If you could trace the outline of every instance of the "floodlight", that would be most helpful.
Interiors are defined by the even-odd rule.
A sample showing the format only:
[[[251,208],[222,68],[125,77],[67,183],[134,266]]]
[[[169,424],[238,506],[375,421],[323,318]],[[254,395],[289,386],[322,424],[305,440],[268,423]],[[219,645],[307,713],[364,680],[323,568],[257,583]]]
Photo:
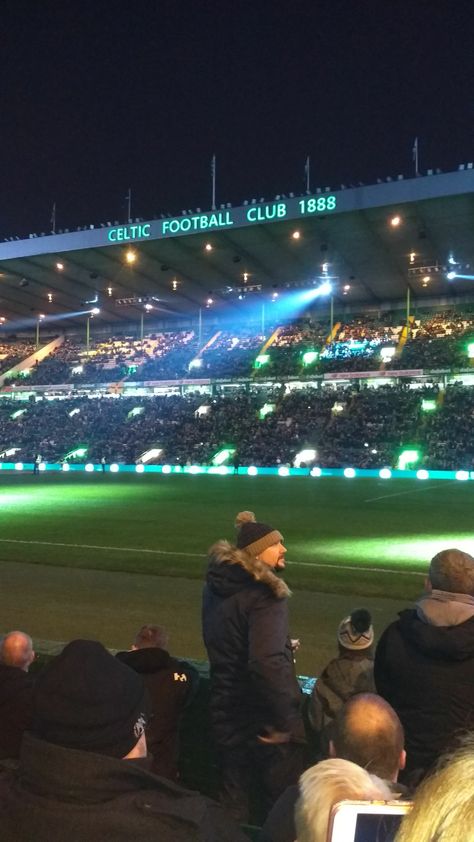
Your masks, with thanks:
[[[416,477],[421,480],[425,480],[429,478],[429,473],[426,469],[421,469],[416,472]]]
[[[466,481],[469,480],[469,472],[464,470],[460,470],[458,471],[457,471],[455,476],[456,480],[462,481]]]
[[[136,254],[132,249],[128,249],[125,255],[126,262],[129,264],[133,264],[136,260],[137,258]]]
[[[100,312],[100,308],[95,307],[91,309],[90,313],[93,315],[98,315]]]
[[[110,466],[110,472],[115,473],[119,472],[119,465],[116,463],[112,463]]]
[[[288,476],[289,474],[289,468],[285,466],[283,466],[278,469],[278,475],[284,477]]]
[[[249,466],[247,470],[247,474],[250,476],[257,476],[258,474],[258,469],[254,466]]]
[[[322,474],[321,468],[317,467],[313,467],[310,473],[311,476],[314,477],[320,477]]]
[[[390,220],[390,225],[393,227],[398,227],[402,221],[400,216],[398,215],[394,215]]]
[[[329,281],[325,281],[324,283],[319,286],[317,291],[319,295],[327,295],[331,294],[332,290],[332,285]]]
[[[379,477],[382,479],[388,479],[392,477],[392,473],[390,469],[388,468],[382,468],[379,472]]]
[[[452,270],[450,270],[447,274],[446,276],[448,280],[453,280],[455,279],[457,275],[456,271]]]
[[[420,457],[420,451],[413,449],[405,449],[400,455],[398,460],[397,467],[401,470],[406,470],[408,465],[413,463],[419,461]]]
[[[142,464],[137,464],[135,469],[136,471],[136,473],[144,473],[145,469],[144,465]]]
[[[85,466],[85,471],[88,472],[93,472],[94,470],[94,464],[90,463],[87,463]]]
[[[191,360],[188,367],[189,369],[190,370],[194,368],[198,368],[202,367],[203,359],[199,357],[192,360]]]
[[[259,411],[259,419],[262,420],[266,417],[266,415],[273,413],[275,410],[276,405],[273,403],[265,403],[261,408]]]
[[[294,467],[300,468],[301,463],[305,463],[311,462],[315,460],[317,455],[316,450],[311,448],[306,448],[297,453],[294,460]]]
[[[353,468],[347,467],[349,468],[345,468],[343,472],[345,477],[348,478],[354,478],[356,474],[355,470]]]

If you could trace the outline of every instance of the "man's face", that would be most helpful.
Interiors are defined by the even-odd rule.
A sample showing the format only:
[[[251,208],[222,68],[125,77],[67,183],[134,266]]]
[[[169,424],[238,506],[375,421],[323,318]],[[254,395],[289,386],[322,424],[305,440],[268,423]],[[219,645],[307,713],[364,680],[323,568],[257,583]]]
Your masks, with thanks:
[[[267,548],[259,554],[258,558],[273,569],[282,569],[285,565],[284,557],[287,551],[281,540],[279,543],[274,544]]]

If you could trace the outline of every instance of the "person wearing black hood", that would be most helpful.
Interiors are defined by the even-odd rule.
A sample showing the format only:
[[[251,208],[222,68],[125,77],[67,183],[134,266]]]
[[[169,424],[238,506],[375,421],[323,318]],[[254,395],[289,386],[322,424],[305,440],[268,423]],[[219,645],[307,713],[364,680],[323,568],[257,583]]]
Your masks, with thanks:
[[[376,650],[374,674],[377,691],[393,706],[401,720],[406,734],[407,768],[411,781],[418,780],[431,769],[442,754],[453,748],[459,735],[474,728],[474,558],[467,553],[456,549],[447,549],[435,555],[431,562],[425,585],[426,591],[414,608],[400,612],[399,618],[384,631]]]
[[[292,646],[288,632],[288,586],[276,575],[275,570],[283,568],[286,550],[281,533],[272,527],[256,521],[253,512],[240,512],[235,520],[238,533],[236,547],[222,540],[210,548],[202,611],[203,636],[210,664],[211,690],[210,710],[214,736],[218,752],[221,777],[221,801],[240,822],[248,820],[250,782],[254,773],[258,771],[266,806],[270,806],[288,785],[297,781],[305,766],[305,737],[301,709],[301,692],[295,675]]]
[[[172,657],[167,650],[169,637],[165,629],[158,625],[145,624],[138,632],[131,650],[117,653],[117,658],[142,676],[150,698],[153,714],[146,727],[148,753],[152,755],[152,771],[156,774],[174,781],[178,781],[179,727],[182,712],[193,699],[199,683],[199,675],[196,669],[186,662]]]

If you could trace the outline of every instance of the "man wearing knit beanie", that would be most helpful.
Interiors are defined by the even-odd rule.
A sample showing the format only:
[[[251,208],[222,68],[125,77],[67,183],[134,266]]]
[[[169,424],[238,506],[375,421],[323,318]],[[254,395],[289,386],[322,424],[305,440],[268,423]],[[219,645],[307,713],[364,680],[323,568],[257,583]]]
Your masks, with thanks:
[[[32,730],[23,737],[18,780],[0,780],[1,842],[59,842],[66,839],[70,842],[132,839],[145,842],[155,838],[165,842],[194,838],[216,842],[241,842],[245,839],[217,804],[196,793],[190,792],[149,772],[147,766],[145,729],[148,705],[141,676],[116,659],[98,641],[74,640],[41,673],[36,684]]]
[[[220,768],[221,800],[240,822],[249,819],[249,788],[256,772],[259,779],[258,791],[263,793],[267,809],[286,787],[297,780],[305,765],[304,730],[301,713],[301,695],[294,671],[293,654],[288,632],[288,587],[274,572],[283,567],[286,550],[281,533],[275,528],[257,520],[252,512],[244,511],[236,516],[237,538],[235,546],[223,540],[211,547],[203,599],[203,635],[210,663],[211,683],[211,715]]]

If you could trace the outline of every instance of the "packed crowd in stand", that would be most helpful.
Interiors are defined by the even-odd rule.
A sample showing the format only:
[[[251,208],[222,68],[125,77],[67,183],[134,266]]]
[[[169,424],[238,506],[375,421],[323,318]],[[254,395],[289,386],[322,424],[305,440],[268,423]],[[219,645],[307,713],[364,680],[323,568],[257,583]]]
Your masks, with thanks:
[[[148,334],[142,340],[135,337],[113,337],[107,340],[97,339],[87,348],[84,341],[69,337],[48,357],[34,366],[28,373],[26,383],[33,385],[68,383],[81,384],[106,382],[181,379],[254,377],[267,379],[316,375],[334,371],[355,371],[395,369],[456,369],[469,367],[467,345],[474,336],[474,321],[471,317],[445,313],[425,319],[411,319],[408,332],[399,315],[392,324],[379,317],[356,318],[348,323],[336,322],[332,336],[328,323],[305,319],[286,325],[268,324],[264,334],[260,328],[207,328],[200,336],[196,330],[159,332]],[[7,356],[2,361],[0,345],[0,365],[4,372],[33,349],[33,345],[9,343]],[[258,358],[263,349],[265,360],[259,363]]]
[[[417,445],[422,455],[417,467],[436,469],[472,469],[474,465],[474,392],[470,387],[454,384],[439,392],[437,387],[410,388],[406,385],[383,385],[376,389],[358,386],[317,389],[310,387],[287,392],[280,386],[236,390],[232,394],[215,397],[197,392],[186,396],[173,395],[141,398],[121,397],[75,398],[21,402],[0,401],[0,460],[31,462],[37,453],[47,462],[76,461],[135,463],[152,447],[161,451],[152,461],[159,464],[208,465],[221,449],[228,447],[236,450],[239,464],[261,466],[294,465],[297,455],[304,450],[316,450],[314,457],[302,466],[374,468],[395,465],[404,445]],[[428,402],[431,410],[423,410],[423,402]],[[72,453],[83,447],[85,452]]]
[[[35,345],[30,341],[9,340],[11,341],[1,340],[0,343],[0,374],[6,372],[22,360],[28,357],[35,350]]]

